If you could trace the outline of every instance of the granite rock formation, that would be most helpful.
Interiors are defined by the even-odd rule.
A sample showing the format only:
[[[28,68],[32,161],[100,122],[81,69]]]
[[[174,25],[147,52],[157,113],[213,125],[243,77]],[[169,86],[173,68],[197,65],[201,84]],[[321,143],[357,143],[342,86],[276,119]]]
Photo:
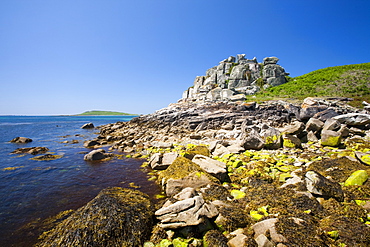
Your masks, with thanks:
[[[250,59],[245,58],[245,54],[239,54],[236,58],[232,56],[222,61],[218,65],[207,70],[205,76],[197,76],[194,81],[194,85],[184,92],[182,99],[184,101],[235,101],[244,100],[245,95],[252,95],[259,91],[261,87],[265,88],[282,84],[286,82],[286,74],[285,69],[276,63],[280,60],[275,57],[268,57],[263,60],[263,63],[258,63],[256,58]]]

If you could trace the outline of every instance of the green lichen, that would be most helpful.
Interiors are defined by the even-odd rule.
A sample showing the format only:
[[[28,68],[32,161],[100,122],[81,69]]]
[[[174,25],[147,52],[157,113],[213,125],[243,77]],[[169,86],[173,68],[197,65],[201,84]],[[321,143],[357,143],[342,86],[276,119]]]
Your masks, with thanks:
[[[358,185],[362,185],[368,178],[369,177],[368,173],[364,170],[358,170],[351,174],[351,176],[345,181],[344,186]]]

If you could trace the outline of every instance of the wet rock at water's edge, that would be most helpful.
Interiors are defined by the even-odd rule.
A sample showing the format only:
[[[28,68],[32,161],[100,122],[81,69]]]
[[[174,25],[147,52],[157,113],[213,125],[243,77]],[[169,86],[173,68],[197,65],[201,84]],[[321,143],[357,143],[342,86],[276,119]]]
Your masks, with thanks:
[[[53,246],[107,246],[141,246],[147,237],[151,230],[153,213],[151,204],[148,196],[141,192],[134,190],[117,187],[103,189],[96,197],[87,204],[77,210],[69,217],[60,223],[53,229],[43,233],[40,237],[41,241],[36,246],[40,247]]]

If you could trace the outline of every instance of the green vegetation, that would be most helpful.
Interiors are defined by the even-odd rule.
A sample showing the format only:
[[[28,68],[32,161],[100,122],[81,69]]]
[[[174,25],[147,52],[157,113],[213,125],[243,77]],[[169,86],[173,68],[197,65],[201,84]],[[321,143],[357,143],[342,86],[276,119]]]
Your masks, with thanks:
[[[76,115],[79,116],[84,116],[101,115],[108,115],[106,116],[115,115],[128,115],[132,116],[137,115],[139,114],[132,114],[119,112],[109,111],[105,111],[93,110],[91,111],[87,111],[83,113],[79,114]]]
[[[370,102],[370,63],[364,63],[362,64],[358,64],[330,67],[314,71],[304,75],[293,78],[287,76],[288,82],[284,84],[264,90],[255,95],[257,97],[253,100],[261,101],[277,99],[290,99],[301,100],[307,97],[346,97],[355,99],[350,104],[357,107],[360,107],[363,100]]]

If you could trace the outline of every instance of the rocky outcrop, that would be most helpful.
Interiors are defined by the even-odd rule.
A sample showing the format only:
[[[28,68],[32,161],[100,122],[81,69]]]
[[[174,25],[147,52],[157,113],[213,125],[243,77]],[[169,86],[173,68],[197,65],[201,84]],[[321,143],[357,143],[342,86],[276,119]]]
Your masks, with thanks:
[[[370,221],[367,217],[370,209],[369,192],[369,170],[370,126],[367,122],[368,113],[340,102],[315,98],[307,98],[300,105],[281,101],[274,101],[258,104],[254,102],[179,102],[151,114],[135,118],[126,123],[116,123],[100,127],[100,134],[96,139],[98,143],[105,142],[111,143],[111,150],[128,151],[146,157],[150,180],[155,180],[161,186],[166,199],[159,205],[155,214],[157,225],[147,246],[178,243],[185,240],[177,236],[183,236],[189,241],[198,240],[207,243],[225,244],[228,240],[230,246],[335,246],[339,245],[366,246],[370,244],[370,229],[366,226]],[[342,228],[341,223],[348,225],[353,224],[354,228]],[[227,232],[226,239],[222,232]]]
[[[45,233],[41,236],[41,240],[36,246],[105,246],[142,246],[144,240],[148,238],[152,225],[153,210],[148,196],[138,191],[116,187],[103,189],[96,197],[87,204],[77,210],[70,216],[66,219],[58,224],[55,228]]]
[[[213,67],[207,70],[205,76],[197,76],[194,81],[194,85],[184,92],[182,99],[184,101],[242,101],[245,99],[245,95],[251,95],[256,93],[262,88],[266,88],[272,86],[276,86],[286,82],[286,75],[289,74],[285,72],[284,68],[277,64],[279,59],[275,57],[268,57],[263,60],[263,63],[258,63],[256,58],[250,59],[246,59],[244,54],[239,54],[236,58],[232,56],[227,59],[221,61],[218,66]]]
[[[32,139],[24,137],[17,137],[13,139],[9,142],[16,143],[27,143],[32,142]]]

